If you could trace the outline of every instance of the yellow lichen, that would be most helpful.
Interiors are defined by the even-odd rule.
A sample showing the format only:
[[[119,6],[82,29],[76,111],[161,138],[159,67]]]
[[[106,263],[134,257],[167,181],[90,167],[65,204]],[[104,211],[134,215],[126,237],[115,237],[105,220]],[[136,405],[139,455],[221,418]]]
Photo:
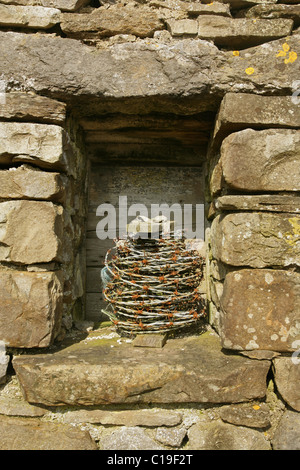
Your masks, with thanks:
[[[285,43],[282,45],[282,47],[283,51],[287,52],[291,49],[290,48],[289,44]]]
[[[240,52],[238,51],[234,51],[232,52],[234,56],[239,56],[240,54]]]
[[[253,67],[248,67],[245,71],[247,75],[252,75],[254,72],[255,71]]]
[[[278,53],[276,57],[285,57],[286,56],[286,52],[284,50],[280,50],[279,52],[278,50]]]
[[[288,58],[284,60],[285,64],[292,63],[296,61],[297,59],[297,53],[293,51],[292,50],[289,54],[289,58]]]
[[[291,226],[292,226],[292,230],[289,232],[285,233],[284,240],[285,238],[286,243],[290,245],[290,246],[294,246],[296,243],[300,241],[300,219],[297,217],[293,217],[288,219]]]

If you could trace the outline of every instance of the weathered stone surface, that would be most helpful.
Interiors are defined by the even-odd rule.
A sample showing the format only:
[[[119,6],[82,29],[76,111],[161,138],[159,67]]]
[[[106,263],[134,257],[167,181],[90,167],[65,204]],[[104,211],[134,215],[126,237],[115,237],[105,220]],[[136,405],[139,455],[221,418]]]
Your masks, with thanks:
[[[161,427],[159,428],[158,428],[155,435],[155,439],[159,442],[160,442],[164,445],[172,447],[180,447],[187,433],[187,431],[184,427],[178,428],[171,428],[173,429]]]
[[[250,129],[246,129],[239,132],[234,133],[225,138],[222,144],[221,151],[221,162],[224,178],[230,188],[247,191],[300,191],[300,185],[299,171],[300,163],[300,131],[289,129],[271,129],[258,131]]]
[[[66,136],[64,131],[60,126],[52,125],[29,123],[7,122],[0,122],[0,163],[7,164],[17,162],[30,162],[43,168],[51,168],[61,170],[66,170],[66,165],[64,151]]]
[[[239,426],[244,426],[254,428],[265,428],[269,427],[271,423],[270,418],[270,408],[265,404],[263,403],[259,405],[228,405],[220,408],[220,416],[223,421],[232,424]]]
[[[82,450],[97,450],[98,448],[87,431],[83,431],[75,427],[47,422],[43,422],[34,418],[30,419],[2,416],[0,416],[0,449],[3,450]]]
[[[208,4],[204,4],[199,2],[182,2],[186,4],[185,8],[190,16],[201,15],[219,15],[229,17],[231,17],[230,6],[226,3],[216,2],[212,2]]]
[[[35,417],[39,417],[44,416],[47,410],[43,408],[35,406],[29,404],[24,400],[3,395],[4,396],[0,396],[0,415],[12,416]]]
[[[4,341],[0,340],[0,384],[2,384],[6,382],[6,375],[7,369],[10,359],[9,355],[6,354],[6,346]]]
[[[0,0],[0,4],[1,3],[8,5],[21,5],[30,6],[28,5],[37,6],[41,6],[51,8],[55,8],[59,9],[63,11],[75,11],[84,6],[88,4],[91,0]]]
[[[158,410],[131,410],[117,411],[95,410],[87,410],[69,411],[64,416],[64,422],[69,423],[90,423],[117,426],[128,426],[132,427],[136,426],[151,427],[161,427],[159,426],[171,427],[179,425],[182,421],[182,413],[170,410]]]
[[[269,367],[269,361],[254,361],[238,356],[228,356],[223,354],[217,337],[206,334],[199,337],[192,337],[168,341],[162,350],[158,349],[145,348],[142,357],[139,349],[127,343],[119,344],[117,338],[101,340],[88,341],[86,345],[78,344],[54,354],[31,356],[19,356],[14,359],[13,364],[27,401],[31,403],[41,403],[51,405],[73,404],[80,405],[92,405],[114,403],[164,403],[187,402],[215,403],[240,402],[264,396],[266,391],[266,377]]]
[[[0,271],[0,336],[8,346],[13,347],[23,348],[46,347],[50,345],[58,332],[59,332],[62,313],[62,279],[60,274],[48,272],[38,273],[29,273],[12,270],[10,271]]]
[[[233,10],[249,7],[254,5],[259,4],[265,3],[265,0],[218,0],[222,3],[228,3]],[[277,0],[267,0],[269,1],[267,2],[272,4],[277,2]],[[211,3],[210,0],[204,0],[203,3]],[[293,0],[288,0],[291,1]]]
[[[293,101],[293,96],[258,96],[253,94],[243,93],[227,93],[221,103],[217,118],[213,136],[215,145],[219,145],[224,138],[230,133],[247,128],[261,129],[277,127],[296,128],[300,126],[300,114],[299,105]],[[274,68],[279,70],[279,67],[274,66]],[[253,64],[257,60],[254,57]],[[269,49],[270,45],[266,48]]]
[[[196,36],[198,32],[198,24],[196,20],[188,19],[183,19],[177,20],[169,19],[171,20],[167,21],[168,28],[173,37],[180,36]]]
[[[243,10],[238,16],[242,16],[244,17],[253,19],[258,18],[266,19],[287,18],[294,19],[295,25],[299,25],[300,19],[300,5],[278,4],[270,4],[268,3],[266,4],[257,5],[247,10]]]
[[[144,334],[146,335],[137,335],[135,339],[133,341],[133,346],[140,347],[147,347],[162,348],[167,340],[167,336],[165,335],[160,334],[148,335]]]
[[[271,450],[270,443],[267,441],[262,433],[256,430],[241,426],[236,426],[229,424],[216,421],[211,423],[201,423],[193,425],[188,432],[189,440],[189,444],[188,448],[192,450]]]
[[[283,415],[276,430],[273,438],[272,443],[273,450],[294,450],[292,451],[300,450],[300,413],[292,412],[294,411],[287,410]]]
[[[293,21],[289,19],[271,20],[265,20],[259,19],[254,22],[248,19],[234,18],[229,18],[221,16],[206,15],[198,17],[198,37],[205,40],[213,40],[214,43],[220,46],[225,46],[233,48],[254,46],[273,39],[277,39],[281,37],[285,37],[291,33],[293,25]]]
[[[14,201],[0,202],[0,221],[1,225],[0,238],[0,261],[11,262],[25,264],[45,263],[53,261],[61,261],[63,254],[63,208],[50,202],[34,201],[25,201],[18,200]]]
[[[294,351],[293,342],[300,338],[300,319],[299,315],[300,299],[300,274],[282,270],[252,270],[246,269],[229,273],[226,275],[221,303],[222,307],[221,322],[221,335],[223,347],[231,349],[258,349],[278,351]]]
[[[28,199],[49,200],[57,202],[63,202],[65,198],[66,182],[64,177],[60,173],[56,173],[41,171],[26,164],[16,168],[11,168],[8,170],[0,170],[0,198],[7,199]]]
[[[258,47],[243,50],[238,57],[233,55],[232,51],[224,52],[208,42],[197,39],[166,42],[160,42],[154,39],[141,40],[134,43],[116,44],[108,48],[96,48],[71,39],[47,35],[19,34],[11,32],[0,32],[0,54],[2,62],[2,80],[7,80],[7,90],[18,89],[29,90],[64,100],[70,104],[74,113],[82,116],[100,113],[123,112],[128,115],[130,102],[130,113],[143,114],[155,111],[184,114],[194,114],[198,112],[210,110],[217,111],[222,96],[229,91],[241,91],[251,93],[280,94],[283,88],[289,97],[277,97],[290,104],[295,82],[299,79],[297,63],[285,63],[283,57],[277,57],[278,51],[282,48],[283,40],[273,41]],[[297,127],[296,114],[292,115],[294,109],[299,113],[299,106],[291,106],[279,112],[277,108],[269,113],[273,120],[281,113],[291,122],[291,127]],[[299,32],[294,32],[289,39],[290,50],[297,51],[299,42]],[[249,108],[241,104],[237,104],[235,111]],[[246,71],[250,67],[255,67],[255,72],[249,75]],[[43,50],[42,59],[39,51]]]
[[[300,251],[299,236],[300,216],[293,214],[281,214],[265,212],[255,212],[251,213],[239,212],[238,213],[219,215],[213,220],[211,228],[212,248],[213,257],[226,264],[234,266],[246,266],[258,268],[271,267],[282,267],[287,266],[300,265]]]
[[[0,119],[13,121],[13,120],[29,122],[56,124],[62,125],[64,123],[66,116],[66,106],[64,103],[31,93],[13,92],[5,94],[5,99],[0,108]]]
[[[108,7],[101,7],[87,14],[70,14],[66,13],[62,15],[61,23],[61,27],[64,33],[68,36],[78,38],[86,38],[107,37],[119,34],[131,34],[143,38],[153,36],[154,32],[158,30],[164,29],[164,25],[155,11],[147,6],[136,4],[135,6],[130,4],[124,4],[121,9],[119,5],[111,5]]]
[[[147,435],[145,431],[141,428],[129,427],[121,427],[123,428],[114,431],[110,434],[103,437],[100,442],[100,450],[132,450],[134,451],[139,450],[163,450],[164,448]]]
[[[260,211],[277,212],[300,213],[300,199],[298,196],[282,195],[272,194],[274,195],[230,195],[222,196],[215,200],[214,203],[216,209],[222,211]],[[293,173],[291,176],[293,180]]]
[[[59,23],[61,14],[60,10],[51,8],[46,8],[39,6],[22,6],[4,5],[0,3],[0,26],[8,26],[25,28],[38,29],[48,29]]]
[[[169,19],[172,17],[178,19],[186,17],[186,13],[191,17],[196,17],[200,15],[218,15],[231,17],[230,8],[229,4],[225,3],[217,2],[212,2],[208,4],[201,3],[198,1],[193,2],[177,0],[151,0],[148,4],[152,7],[159,8],[160,10],[159,12],[163,15],[165,19]],[[170,14],[166,13],[169,9]]]
[[[300,380],[299,355],[299,350],[289,357],[281,357],[275,358],[274,362],[274,366],[275,382],[278,390],[283,399],[290,407],[299,412],[300,412],[300,392],[298,384]],[[300,342],[300,341],[296,341],[297,347],[299,348]]]

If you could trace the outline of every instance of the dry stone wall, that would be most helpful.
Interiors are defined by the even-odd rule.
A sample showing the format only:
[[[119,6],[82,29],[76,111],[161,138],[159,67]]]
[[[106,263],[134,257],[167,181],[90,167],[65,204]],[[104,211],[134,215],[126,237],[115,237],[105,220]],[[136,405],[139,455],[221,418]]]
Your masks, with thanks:
[[[84,273],[80,272],[80,250],[84,239],[85,197],[85,169],[80,161],[82,157],[79,141],[79,134],[73,142],[71,130],[73,125],[66,115],[66,108],[64,104],[47,98],[17,92],[13,92],[5,96],[5,102],[1,106],[1,147],[0,154],[1,172],[0,206],[1,228],[0,257],[1,269],[0,273],[1,337],[8,347],[21,348],[37,348],[50,346],[56,338],[62,335],[76,308],[76,301],[84,295]]]
[[[299,370],[300,325],[299,170],[300,165],[299,48],[300,7],[295,1],[231,0],[221,2],[168,0],[120,2],[81,0],[0,0],[0,281],[0,449],[165,450],[241,449],[246,450],[299,449]],[[85,240],[88,182],[88,144],[100,136],[104,118],[142,128],[143,118],[162,121],[195,116],[196,123],[212,123],[207,155],[207,266],[209,321],[205,334],[168,341],[162,350],[140,349],[117,335],[110,326],[97,329],[78,321],[84,319],[85,273]]]

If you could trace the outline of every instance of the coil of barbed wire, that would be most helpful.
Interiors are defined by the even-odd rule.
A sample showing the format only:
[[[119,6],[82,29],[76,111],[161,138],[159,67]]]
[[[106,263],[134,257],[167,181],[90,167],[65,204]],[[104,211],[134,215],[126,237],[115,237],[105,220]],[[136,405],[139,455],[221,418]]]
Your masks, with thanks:
[[[103,291],[104,298],[108,303],[108,308],[103,311],[120,330],[133,334],[175,330],[193,324],[205,315],[204,301],[198,291],[198,287],[203,276],[203,265],[204,261],[197,251],[187,249],[185,242],[181,239],[162,238],[154,240],[136,240],[129,238],[116,242],[113,249],[108,250],[105,260],[105,271],[108,281]]]

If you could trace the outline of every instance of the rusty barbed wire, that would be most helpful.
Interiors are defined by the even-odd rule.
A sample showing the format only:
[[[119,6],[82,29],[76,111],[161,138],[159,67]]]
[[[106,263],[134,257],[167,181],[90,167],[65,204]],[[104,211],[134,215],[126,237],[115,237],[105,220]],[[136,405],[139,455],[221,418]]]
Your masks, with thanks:
[[[107,282],[103,290],[104,299],[108,302],[108,307],[103,311],[120,331],[133,334],[158,332],[174,330],[185,327],[199,321],[205,314],[204,301],[197,289],[203,276],[204,260],[197,251],[188,249],[183,239],[160,238],[154,240],[128,238],[124,240],[115,240],[115,246],[107,252],[105,260],[105,269]]]

